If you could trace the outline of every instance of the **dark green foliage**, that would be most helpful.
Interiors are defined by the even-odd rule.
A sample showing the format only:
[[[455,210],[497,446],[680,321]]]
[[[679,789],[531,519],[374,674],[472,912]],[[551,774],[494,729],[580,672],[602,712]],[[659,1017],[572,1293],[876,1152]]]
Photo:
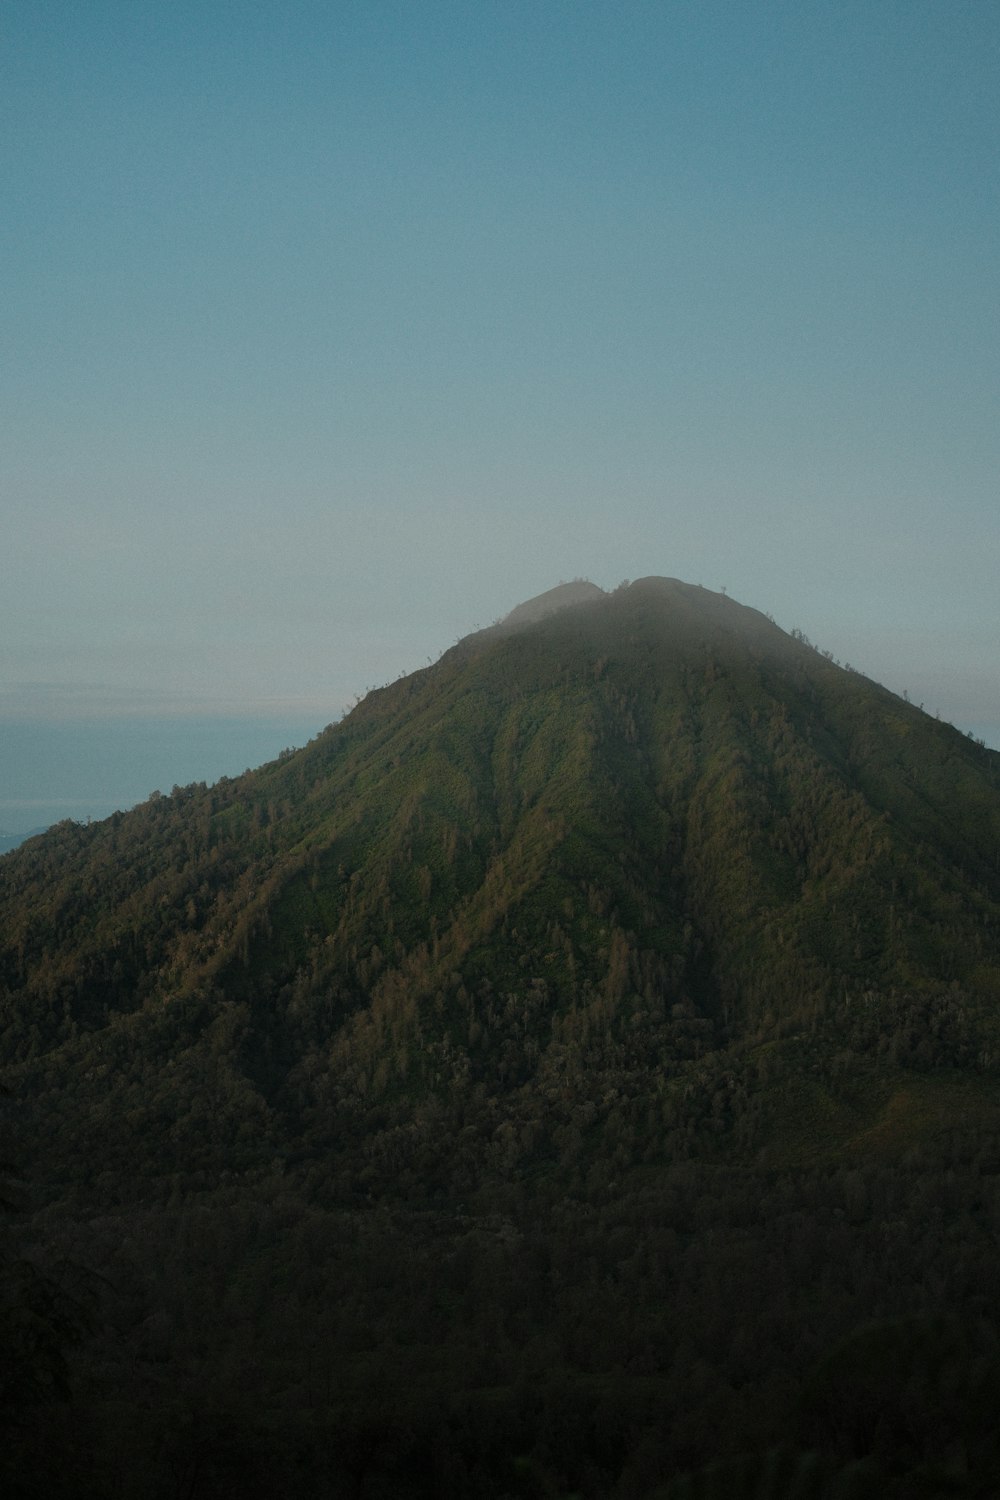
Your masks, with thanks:
[[[95,1475],[93,1492],[120,1495],[751,1495],[984,1494],[997,1460],[980,1413],[990,1366],[1000,1161],[1000,759],[727,598],[654,578],[551,616],[477,633],[428,669],[374,693],[304,749],[230,782],[186,788],[90,828],[64,823],[0,861],[0,1036],[14,1148],[34,1184],[36,1216],[16,1233],[9,1265],[81,1264],[107,1272],[104,1317],[80,1354],[55,1340],[74,1403],[64,1439]],[[944,1306],[953,1318],[940,1361],[901,1352],[900,1318],[927,1319]],[[939,1410],[938,1426],[905,1420],[905,1404]],[[896,1406],[885,1369],[908,1369]],[[12,1306],[33,1305],[10,1275]],[[871,1349],[862,1379],[849,1361]]]
[[[827,1450],[857,1461],[865,1458],[912,1495],[943,1493],[990,1493],[1000,1472],[1000,1443],[996,1423],[996,1400],[1000,1385],[1000,1350],[992,1321],[959,1323],[945,1317],[910,1316],[860,1327],[838,1343],[813,1372],[798,1401],[800,1429]]]
[[[785,1448],[778,1448],[765,1454],[718,1461],[693,1474],[685,1476],[655,1493],[655,1500],[876,1500],[884,1492],[882,1475],[875,1476],[870,1468],[854,1464],[844,1467],[834,1465],[817,1454]]]

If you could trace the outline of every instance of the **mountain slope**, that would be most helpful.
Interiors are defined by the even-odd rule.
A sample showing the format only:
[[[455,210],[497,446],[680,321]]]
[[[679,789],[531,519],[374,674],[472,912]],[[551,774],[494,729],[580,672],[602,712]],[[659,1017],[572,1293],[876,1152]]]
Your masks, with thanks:
[[[791,1154],[912,1146],[939,1114],[944,1070],[963,1070],[958,1118],[993,1112],[1000,994],[1000,759],[732,600],[672,580],[647,579],[606,597],[596,590],[550,614],[546,603],[463,640],[434,666],[376,692],[304,749],[234,781],[185,789],[89,828],[64,823],[0,865],[4,1048],[17,1089],[43,1101],[57,1075],[67,1117],[81,1116],[59,1149],[80,1162],[96,1151],[156,1175],[233,1152],[243,1170],[279,1151],[338,1154],[351,1181],[364,1138],[366,1181],[398,1182],[399,1134],[461,1193],[496,1169],[486,1143],[505,1120],[518,1137],[507,1163],[566,1165],[604,1130],[611,1119],[630,1161],[694,1151]],[[479,1123],[459,1172],[449,1132],[466,1117]]]

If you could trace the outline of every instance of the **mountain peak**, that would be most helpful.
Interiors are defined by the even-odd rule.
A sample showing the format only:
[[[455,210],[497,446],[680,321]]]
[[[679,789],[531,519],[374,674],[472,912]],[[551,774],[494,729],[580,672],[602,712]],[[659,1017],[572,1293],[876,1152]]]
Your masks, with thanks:
[[[561,583],[555,587],[516,606],[501,622],[502,629],[514,629],[537,622],[562,610],[584,603],[589,603],[606,596],[604,590],[588,580],[578,579],[568,583]]]

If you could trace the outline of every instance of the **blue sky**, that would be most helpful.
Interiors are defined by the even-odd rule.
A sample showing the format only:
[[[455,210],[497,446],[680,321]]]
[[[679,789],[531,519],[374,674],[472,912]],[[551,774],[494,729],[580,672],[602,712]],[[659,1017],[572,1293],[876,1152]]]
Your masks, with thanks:
[[[0,826],[48,820],[57,804],[100,813],[163,785],[240,770],[323,727],[360,691],[422,665],[463,634],[560,580],[584,575],[605,586],[653,572],[721,588],[999,747],[1000,8],[986,0],[853,0],[401,3],[164,4],[7,0],[0,28],[4,289],[0,478],[6,556],[0,610]],[[43,733],[92,745],[104,796],[65,757],[37,750]],[[157,723],[160,762],[138,753]]]

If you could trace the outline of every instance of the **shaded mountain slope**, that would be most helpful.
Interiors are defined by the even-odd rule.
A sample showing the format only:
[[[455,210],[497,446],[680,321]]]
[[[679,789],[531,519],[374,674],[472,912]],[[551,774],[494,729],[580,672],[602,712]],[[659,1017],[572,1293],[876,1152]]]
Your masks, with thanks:
[[[978,1080],[968,1110],[993,1109],[1000,995],[1000,759],[732,600],[672,580],[648,579],[509,628],[509,621],[464,639],[434,666],[374,693],[304,749],[230,782],[185,788],[90,828],[64,823],[0,863],[4,1050],[16,1087],[87,1121],[72,1151],[141,1152],[149,1170],[183,1170],[226,1149],[246,1168],[274,1152],[342,1152],[347,1175],[357,1177],[356,1143],[363,1138],[372,1182],[435,1135],[438,1172],[453,1173],[452,1130],[471,1113],[477,1122],[460,1191],[497,1165],[486,1144],[506,1121],[516,1138],[506,1162],[564,1163],[614,1117],[629,1160],[693,1150],[796,1153],[846,1149],[854,1136],[893,1151],[916,1139],[936,1110],[919,1102],[944,1069]],[[899,1107],[902,1074],[917,1076],[918,1104]]]

